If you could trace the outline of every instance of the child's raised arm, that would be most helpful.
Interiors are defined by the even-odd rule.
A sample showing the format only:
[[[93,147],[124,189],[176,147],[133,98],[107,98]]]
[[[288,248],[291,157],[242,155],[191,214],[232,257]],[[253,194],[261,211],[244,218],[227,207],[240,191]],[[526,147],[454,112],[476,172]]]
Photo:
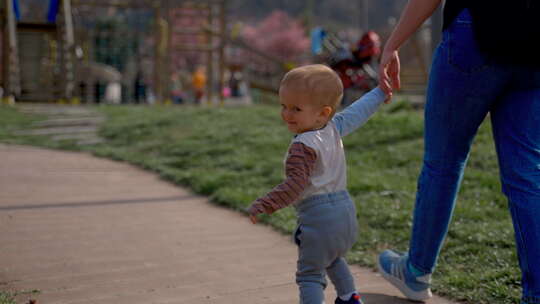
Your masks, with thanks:
[[[387,97],[383,91],[378,87],[377,87],[364,95],[342,111],[336,114],[332,120],[335,122],[337,129],[342,137],[347,135],[363,125],[377,110]]]

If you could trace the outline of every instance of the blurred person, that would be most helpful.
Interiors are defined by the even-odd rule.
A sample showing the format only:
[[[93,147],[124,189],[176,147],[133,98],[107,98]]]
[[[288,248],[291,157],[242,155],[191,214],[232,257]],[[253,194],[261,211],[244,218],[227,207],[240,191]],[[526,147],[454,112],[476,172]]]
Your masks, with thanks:
[[[203,97],[207,79],[206,78],[205,71],[203,67],[200,67],[196,68],[192,76],[192,85],[194,92],[195,97],[195,101],[197,104],[201,103]]]
[[[178,73],[173,73],[171,76],[171,91],[170,93],[174,104],[181,104],[183,103],[185,98],[184,95],[184,88],[182,82]]]

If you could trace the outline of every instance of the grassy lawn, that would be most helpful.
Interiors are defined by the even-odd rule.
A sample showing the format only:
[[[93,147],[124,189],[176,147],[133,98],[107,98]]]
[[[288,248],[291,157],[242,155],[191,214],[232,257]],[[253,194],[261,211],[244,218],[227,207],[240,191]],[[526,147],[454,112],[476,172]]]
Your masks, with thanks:
[[[109,117],[100,134],[107,140],[105,144],[77,148],[90,151],[100,156],[131,162],[157,172],[166,179],[191,188],[197,192],[208,196],[215,202],[241,211],[254,199],[281,181],[283,176],[282,161],[291,137],[280,121],[278,108],[266,105],[249,107],[211,108],[177,107],[112,106],[98,107]],[[505,198],[501,193],[496,160],[489,124],[485,123],[476,139],[466,172],[451,226],[434,278],[434,289],[438,294],[470,303],[518,303],[520,291],[520,273],[514,248],[513,232]],[[423,139],[422,112],[408,108],[403,102],[387,106],[362,128],[344,139],[348,165],[349,190],[354,197],[359,211],[359,240],[349,257],[352,262],[374,267],[377,254],[386,247],[407,250],[417,178],[421,163]],[[5,107],[0,107],[0,142],[30,142],[40,145],[49,145],[46,140],[20,138],[9,135],[14,125],[21,127],[30,119]],[[295,226],[295,217],[292,208],[287,208],[271,216],[263,216],[263,221],[284,232],[291,233]],[[5,122],[4,117],[16,117]]]
[[[22,137],[17,137],[14,133],[15,131],[23,129],[29,126],[33,122],[41,118],[42,117],[36,116],[32,116],[26,115],[17,111],[14,107],[5,106],[0,103],[0,142],[5,143],[21,143],[28,140]]]
[[[27,290],[29,291],[24,291],[10,292],[0,291],[0,304],[17,304],[16,296],[17,297],[18,296],[33,297],[31,296],[37,294],[41,291],[37,290]]]
[[[16,303],[12,294],[5,292],[0,291],[0,304],[14,304]]]
[[[46,119],[46,117],[39,115],[31,115],[22,113],[13,107],[0,104],[0,143],[9,144],[17,144],[32,145],[60,149],[79,149],[73,143],[72,141],[62,141],[58,142],[50,140],[48,136],[39,136],[35,135],[31,136],[26,135],[24,136],[17,136],[15,132],[30,128],[31,123]]]

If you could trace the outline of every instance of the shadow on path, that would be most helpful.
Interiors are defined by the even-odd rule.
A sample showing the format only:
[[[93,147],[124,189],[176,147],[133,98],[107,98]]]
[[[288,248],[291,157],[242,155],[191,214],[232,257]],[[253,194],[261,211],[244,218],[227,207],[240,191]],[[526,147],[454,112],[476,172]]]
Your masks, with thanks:
[[[184,196],[177,196],[158,198],[145,198],[137,199],[115,200],[96,201],[84,202],[69,202],[63,203],[35,204],[4,206],[0,206],[0,211],[8,211],[21,210],[38,209],[61,208],[95,207],[98,206],[132,204],[161,203],[173,203],[182,200],[189,200],[198,197],[194,195],[186,195]]]
[[[403,298],[381,294],[373,293],[362,293],[361,295],[363,300],[367,303],[372,304],[405,304],[420,303],[424,303],[422,302],[410,301]]]

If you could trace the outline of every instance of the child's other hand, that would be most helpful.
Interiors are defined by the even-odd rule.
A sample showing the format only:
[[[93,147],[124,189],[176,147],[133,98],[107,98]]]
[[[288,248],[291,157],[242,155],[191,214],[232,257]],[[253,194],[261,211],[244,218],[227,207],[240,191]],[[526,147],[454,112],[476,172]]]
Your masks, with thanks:
[[[253,202],[251,205],[251,206],[246,209],[246,211],[252,223],[255,224],[259,221],[258,220],[257,216],[259,213],[257,210],[256,206]]]

